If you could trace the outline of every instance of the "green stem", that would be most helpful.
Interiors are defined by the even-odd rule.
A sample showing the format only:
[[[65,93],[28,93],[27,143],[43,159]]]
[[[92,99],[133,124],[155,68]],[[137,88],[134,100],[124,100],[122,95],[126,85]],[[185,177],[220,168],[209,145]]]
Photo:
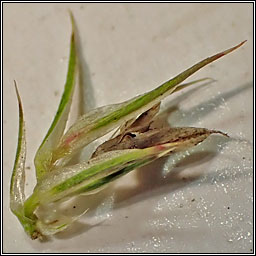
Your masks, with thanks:
[[[38,194],[34,192],[24,203],[24,213],[25,217],[30,218],[28,219],[36,220],[37,218],[34,213],[34,212],[38,206],[39,204],[39,198]]]
[[[103,178],[97,180],[79,189],[72,194],[70,195],[72,196],[81,194],[93,191],[94,190],[96,190],[105,185],[117,179],[135,169],[143,166],[155,160],[155,158],[151,158],[149,159],[143,160],[126,167],[110,175]]]
[[[14,215],[18,218],[25,231],[32,239],[36,239],[37,237],[41,236],[40,232],[37,230],[36,225],[36,220],[33,220],[24,216],[23,209],[23,208],[16,211],[12,211]]]

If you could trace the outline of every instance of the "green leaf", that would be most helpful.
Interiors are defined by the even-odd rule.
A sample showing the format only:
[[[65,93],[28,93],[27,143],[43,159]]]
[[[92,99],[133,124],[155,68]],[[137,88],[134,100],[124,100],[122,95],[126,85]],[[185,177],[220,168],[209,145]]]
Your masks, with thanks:
[[[218,133],[222,135],[228,136],[220,131],[210,130],[203,128],[184,127],[182,128],[163,128],[159,130],[155,129],[144,133],[144,134],[134,137],[134,141],[130,143],[130,145],[124,142],[118,143],[110,143],[112,146],[108,148],[103,146],[110,142],[118,139],[118,137],[112,139],[102,144],[99,148],[104,147],[103,155],[112,150],[116,152],[122,151],[122,150],[126,151],[131,145],[137,148],[143,149],[147,147],[162,147],[160,146],[173,148],[168,151],[165,151],[159,155],[159,152],[152,155],[148,155],[146,158],[140,159],[134,162],[130,162],[124,168],[120,167],[110,173],[104,177],[87,183],[85,186],[83,186],[69,195],[70,197],[82,194],[89,194],[96,193],[103,189],[110,183],[133,170],[140,167],[148,164],[160,157],[164,156],[168,153],[171,153],[183,150],[188,148],[194,146],[203,141],[210,135],[214,133]],[[142,143],[138,142],[142,140]],[[96,156],[100,158],[100,155]]]
[[[82,187],[94,181],[102,178],[109,175],[130,163],[142,158],[151,156],[160,150],[152,148],[151,149],[139,150],[128,150],[112,151],[90,160],[91,161],[82,163],[72,166],[65,167],[48,174],[35,188],[35,192],[40,200],[40,203],[44,204],[68,197],[72,193]]]
[[[86,185],[114,173],[128,165],[142,159],[149,158],[153,156],[158,155],[171,150],[176,144],[172,145],[163,145],[150,148],[114,151],[106,153],[87,162],[81,163],[76,165],[58,169],[51,172],[44,176],[44,177],[36,186],[33,194],[25,202],[24,206],[25,216],[29,217],[33,214],[36,208],[41,204],[47,204],[62,199],[67,198],[74,192]]]
[[[112,134],[111,138],[115,137],[118,133],[123,134],[127,133],[128,132],[133,132],[140,131],[148,127],[151,123],[154,116],[159,112],[160,108],[160,103],[162,102],[160,102],[145,112],[142,113],[137,119],[135,118],[129,120],[122,125]],[[209,78],[203,78],[191,82],[182,84],[177,87],[172,93],[173,93],[177,92],[194,84],[208,80],[212,80],[213,82],[213,79]]]
[[[26,149],[25,126],[22,104],[20,96],[17,88],[16,81],[14,81],[15,85],[15,88],[19,106],[19,123],[18,142],[15,161],[12,174],[10,188],[10,209],[16,216],[18,218],[24,229],[30,236],[33,239],[37,238],[40,234],[36,230],[35,225],[35,221],[24,216],[23,208],[24,204],[25,196],[24,188],[25,184],[25,169]]]
[[[114,174],[127,167],[131,170],[142,164],[165,155],[170,152],[174,152],[183,150],[189,147],[194,146],[206,139],[212,133],[222,133],[218,131],[209,130],[201,128],[171,128],[167,129],[163,129],[158,131],[150,131],[150,135],[147,134],[141,139],[147,141],[147,143],[136,145],[137,149],[124,148],[121,144],[112,150],[105,152],[86,162],[80,163],[76,165],[57,169],[47,174],[37,185],[32,196],[25,202],[25,215],[30,216],[38,205],[42,204],[46,204],[78,194],[78,191],[87,191],[98,188],[100,184],[105,184],[113,179]],[[145,136],[149,136],[148,140],[145,140]],[[109,176],[112,179],[105,178]]]
[[[26,148],[25,127],[25,123],[24,121],[22,104],[20,96],[17,88],[16,81],[14,81],[15,83],[15,88],[19,106],[19,125],[18,142],[15,161],[12,174],[10,188],[10,207],[13,212],[15,212],[20,211],[23,205],[25,198],[24,188],[25,182],[25,170]]]
[[[57,112],[51,125],[45,137],[36,154],[34,162],[35,162],[37,180],[40,180],[47,172],[51,170],[52,160],[52,153],[59,141],[64,132],[66,125],[69,113],[72,100],[73,93],[75,85],[75,78],[77,67],[76,45],[75,41],[74,24],[74,20],[72,14],[70,12],[72,24],[72,32],[70,44],[70,50],[67,76],[64,91],[61,98]]]
[[[111,105],[94,110],[81,118],[68,130],[62,138],[58,146],[54,151],[53,156],[53,162],[57,163],[58,159],[68,158],[73,154],[96,139],[104,135],[128,121],[151,108],[156,104],[176,90],[179,90],[178,85],[190,76],[203,67],[225,55],[233,51],[245,43],[245,41],[236,46],[205,59],[201,61],[155,89],[149,92],[120,104]],[[67,161],[64,159],[63,164]]]
[[[79,195],[87,195],[97,193],[108,186],[110,183],[127,174],[131,171],[148,164],[152,162],[158,158],[156,157],[151,157],[151,158],[139,161],[132,163],[124,168],[122,168],[119,170],[103,178],[94,181],[80,188],[76,191],[71,194],[70,197],[76,196]]]

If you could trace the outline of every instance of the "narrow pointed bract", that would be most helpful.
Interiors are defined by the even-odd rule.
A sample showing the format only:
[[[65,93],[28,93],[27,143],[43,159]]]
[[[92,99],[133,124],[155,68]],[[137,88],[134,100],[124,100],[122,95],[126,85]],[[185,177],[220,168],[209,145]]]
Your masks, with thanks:
[[[73,95],[75,84],[75,79],[77,68],[77,61],[76,50],[74,20],[72,13],[70,13],[71,20],[72,26],[72,31],[70,43],[70,48],[68,68],[67,76],[63,94],[62,95],[57,112],[51,125],[45,137],[36,154],[34,162],[35,162],[37,180],[40,180],[47,172],[51,170],[52,166],[53,159],[53,152],[56,146],[59,142],[63,134],[67,122]]]
[[[243,42],[229,49],[207,58],[199,62],[165,83],[151,91],[120,104],[111,105],[104,107],[98,109],[99,113],[95,110],[86,114],[68,130],[61,140],[58,146],[54,152],[54,161],[64,158],[73,154],[93,141],[102,136],[126,122],[136,117],[141,113],[145,112],[177,89],[180,83],[200,69],[214,61],[233,51],[243,45],[246,41]]]
[[[13,169],[11,180],[10,189],[10,207],[13,212],[21,211],[20,210],[23,205],[25,198],[24,188],[25,182],[25,169],[26,149],[25,126],[22,104],[20,96],[18,90],[17,86],[16,81],[14,81],[15,85],[15,88],[18,101],[19,109],[19,124],[18,143],[16,153],[15,163]]]
[[[24,215],[24,209],[25,193],[24,189],[25,185],[25,171],[26,149],[25,124],[24,120],[22,102],[18,90],[17,86],[16,81],[14,81],[16,93],[18,101],[19,109],[19,122],[18,143],[16,153],[15,161],[12,173],[11,181],[10,186],[10,209],[16,216],[19,220],[25,230],[32,239],[37,238],[39,234],[35,227],[35,221],[29,218]]]

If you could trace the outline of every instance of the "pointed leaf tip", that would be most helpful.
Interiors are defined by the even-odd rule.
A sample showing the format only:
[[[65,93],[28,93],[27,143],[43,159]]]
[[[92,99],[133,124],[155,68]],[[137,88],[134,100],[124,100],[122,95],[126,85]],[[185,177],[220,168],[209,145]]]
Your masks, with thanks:
[[[237,45],[220,53],[215,55],[217,59],[218,58],[219,58],[223,56],[228,54],[229,53],[230,53],[240,47],[245,43],[248,41],[246,40],[243,41]]]
[[[74,16],[71,10],[69,8],[68,11],[70,16],[71,22],[73,29],[75,27],[75,23]]]
[[[71,11],[69,11],[72,24],[72,33],[70,41],[70,48],[69,55],[68,68],[64,90],[56,114],[48,131],[36,154],[34,161],[35,163],[37,178],[39,181],[45,174],[51,170],[52,166],[52,153],[56,146],[59,142],[64,132],[69,114],[75,85],[75,81],[77,69],[77,58],[75,36],[75,24],[73,15]]]
[[[15,212],[22,207],[25,197],[24,191],[25,177],[25,168],[26,150],[25,129],[25,125],[23,117],[23,111],[21,99],[18,90],[16,81],[14,79],[14,84],[18,101],[19,109],[19,122],[18,141],[14,166],[13,168],[10,187],[10,206],[12,211]]]
[[[235,50],[244,44],[246,40],[233,47],[206,58],[200,61],[163,84],[153,90],[122,103],[118,104],[110,105],[96,109],[80,118],[63,136],[60,142],[53,153],[53,163],[57,162],[57,160],[62,159],[62,164],[66,163],[69,160],[70,156],[96,139],[106,134],[121,125],[148,110],[173,92],[178,91],[192,84],[199,82],[200,80],[181,85],[180,84],[186,79],[205,66],[213,62]]]

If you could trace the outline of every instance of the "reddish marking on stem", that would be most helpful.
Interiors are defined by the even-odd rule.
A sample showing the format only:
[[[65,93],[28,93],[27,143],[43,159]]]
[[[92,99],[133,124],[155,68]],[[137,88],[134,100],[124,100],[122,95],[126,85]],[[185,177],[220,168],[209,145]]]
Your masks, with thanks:
[[[217,54],[212,56],[207,59],[208,60],[208,64],[209,63],[218,59],[230,53],[243,45],[247,40],[244,41],[237,45],[229,49],[222,52],[218,53]]]
[[[73,134],[66,139],[64,143],[66,145],[68,145],[78,137],[80,137],[78,136],[82,133],[75,133],[77,134]]]
[[[157,145],[156,148],[157,150],[161,151],[167,148],[163,145]]]
[[[246,40],[244,40],[244,41],[237,45],[229,49],[215,55],[209,58],[212,58],[212,62],[214,60],[216,60],[224,56],[225,55],[226,55],[240,47],[246,42],[248,41]]]
[[[223,52],[221,53],[220,53],[216,55],[215,56],[216,59],[220,58],[226,54]]]

